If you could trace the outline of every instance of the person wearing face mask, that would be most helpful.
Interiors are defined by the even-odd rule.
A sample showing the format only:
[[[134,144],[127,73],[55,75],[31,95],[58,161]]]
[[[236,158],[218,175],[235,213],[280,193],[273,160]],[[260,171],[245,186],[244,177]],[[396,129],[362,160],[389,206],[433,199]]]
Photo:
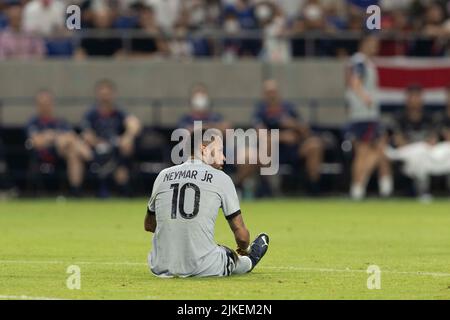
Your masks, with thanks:
[[[178,124],[178,128],[185,128],[192,132],[194,128],[194,121],[202,121],[202,125],[203,129],[214,128],[218,129],[224,132],[229,126],[228,122],[226,122],[220,114],[216,113],[211,110],[211,101],[206,86],[202,84],[196,84],[191,91],[190,106],[190,112],[183,116],[180,120]]]

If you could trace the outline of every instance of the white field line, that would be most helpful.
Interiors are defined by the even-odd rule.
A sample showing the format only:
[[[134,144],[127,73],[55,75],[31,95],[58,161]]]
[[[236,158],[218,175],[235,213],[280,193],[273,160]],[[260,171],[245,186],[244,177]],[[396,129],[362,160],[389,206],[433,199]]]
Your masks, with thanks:
[[[67,300],[65,299],[56,298],[50,297],[35,297],[23,295],[0,295],[0,299],[13,300]]]
[[[147,266],[147,263],[139,262],[117,262],[95,261],[66,261],[50,260],[46,261],[38,260],[0,260],[0,265],[3,264],[55,264],[78,265],[105,265],[128,266]],[[277,270],[312,272],[348,273],[366,273],[366,270],[345,268],[347,269],[325,268],[302,267],[296,266],[258,266],[258,269]],[[445,277],[450,277],[450,273],[442,272],[409,271],[385,270],[381,269],[381,273],[390,274],[422,276]]]

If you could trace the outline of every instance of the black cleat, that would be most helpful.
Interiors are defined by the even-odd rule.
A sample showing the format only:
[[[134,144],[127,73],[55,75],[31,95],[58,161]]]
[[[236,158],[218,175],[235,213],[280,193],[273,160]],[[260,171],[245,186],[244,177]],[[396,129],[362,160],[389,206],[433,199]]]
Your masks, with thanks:
[[[259,262],[266,253],[268,249],[269,241],[269,236],[264,233],[260,233],[253,242],[250,247],[250,251],[249,255],[248,255],[252,262],[252,270]]]

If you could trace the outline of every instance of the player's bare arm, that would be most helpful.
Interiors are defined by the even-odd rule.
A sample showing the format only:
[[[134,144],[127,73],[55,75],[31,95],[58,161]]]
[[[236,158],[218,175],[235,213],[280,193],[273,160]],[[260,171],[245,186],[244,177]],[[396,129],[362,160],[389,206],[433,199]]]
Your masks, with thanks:
[[[244,223],[243,218],[241,214],[239,214],[228,220],[228,222],[232,232],[233,232],[238,249],[238,253],[242,255],[245,254],[243,253],[248,254],[248,251],[250,239],[250,234]]]
[[[133,151],[133,142],[134,140],[141,131],[142,130],[142,126],[139,120],[136,116],[130,115],[125,119],[125,130],[124,134],[120,137],[119,145],[121,150],[123,154],[130,155]]]
[[[82,137],[87,144],[93,147],[94,147],[100,142],[94,131],[91,129],[87,129],[82,133]]]
[[[33,133],[30,138],[32,144],[34,148],[39,149],[45,148],[52,144],[54,142],[55,136],[54,130],[45,130],[45,131],[38,133]]]

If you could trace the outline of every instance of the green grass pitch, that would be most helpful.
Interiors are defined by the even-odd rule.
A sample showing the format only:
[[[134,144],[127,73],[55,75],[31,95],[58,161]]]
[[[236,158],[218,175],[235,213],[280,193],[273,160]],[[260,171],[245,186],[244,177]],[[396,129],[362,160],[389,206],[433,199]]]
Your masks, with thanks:
[[[426,205],[414,201],[398,200],[354,203],[343,200],[283,200],[244,202],[241,206],[245,221],[253,236],[265,230],[271,237],[270,249],[253,273],[225,278],[158,279],[149,273],[145,258],[151,246],[151,235],[143,230],[146,199],[101,201],[87,200],[60,202],[52,200],[28,200],[0,202],[0,299],[19,298],[105,299],[450,299],[450,202],[442,200]],[[220,211],[216,231],[216,242],[235,248],[234,240]],[[66,285],[67,269],[71,265],[79,265],[81,272],[81,290],[69,290]],[[367,285],[368,275],[366,271],[369,265],[377,265],[381,270],[381,289],[368,290]]]

